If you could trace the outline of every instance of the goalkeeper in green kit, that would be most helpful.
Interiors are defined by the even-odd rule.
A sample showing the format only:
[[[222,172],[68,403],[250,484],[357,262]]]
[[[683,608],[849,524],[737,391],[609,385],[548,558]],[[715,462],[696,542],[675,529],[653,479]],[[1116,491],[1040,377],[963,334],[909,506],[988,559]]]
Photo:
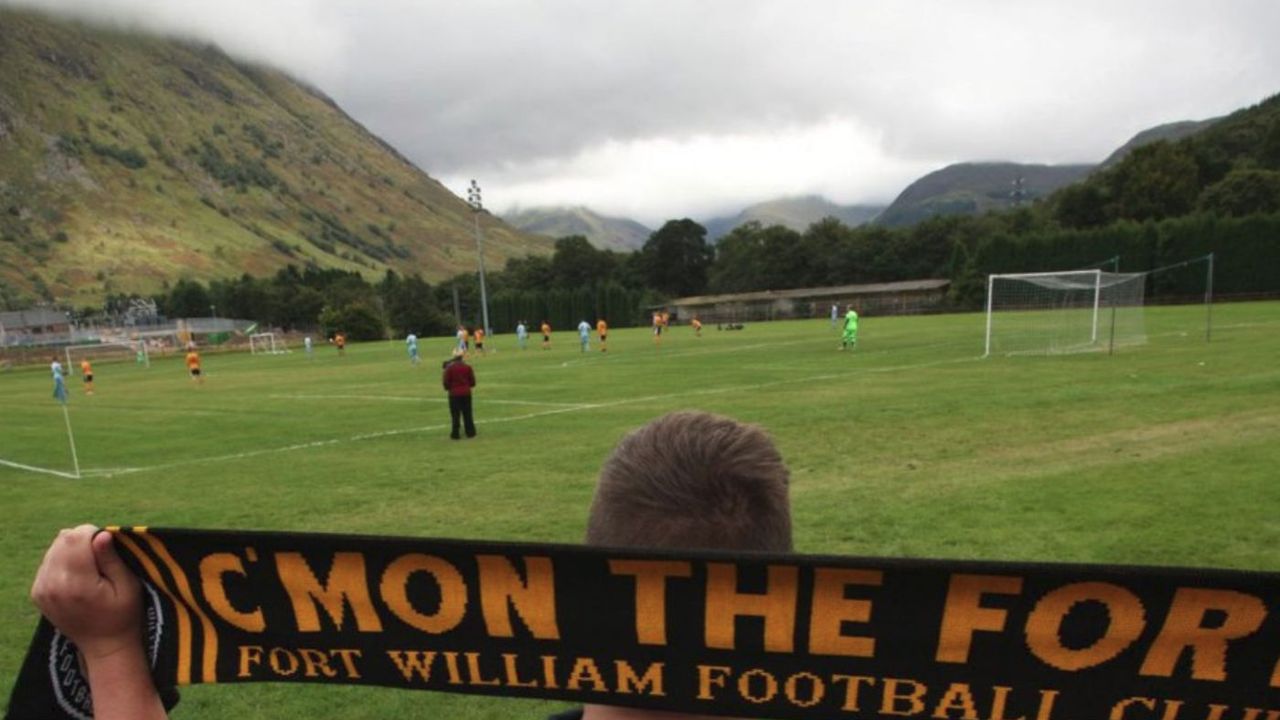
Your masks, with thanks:
[[[839,349],[843,351],[852,346],[856,348],[858,325],[858,315],[851,304],[849,305],[844,320],[842,342]]]

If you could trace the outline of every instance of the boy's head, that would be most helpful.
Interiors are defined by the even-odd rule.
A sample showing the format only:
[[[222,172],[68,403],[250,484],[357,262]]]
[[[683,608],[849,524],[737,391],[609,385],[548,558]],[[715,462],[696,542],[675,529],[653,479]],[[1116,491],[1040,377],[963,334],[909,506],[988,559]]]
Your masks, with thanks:
[[[787,552],[792,549],[788,471],[770,437],[761,428],[703,412],[673,412],[625,436],[604,465],[590,511],[586,543],[603,546],[723,549]]]

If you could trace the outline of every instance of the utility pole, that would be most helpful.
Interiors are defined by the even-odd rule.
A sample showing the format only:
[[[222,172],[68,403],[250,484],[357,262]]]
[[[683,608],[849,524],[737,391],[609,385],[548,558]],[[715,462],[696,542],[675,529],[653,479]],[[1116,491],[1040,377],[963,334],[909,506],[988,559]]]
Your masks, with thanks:
[[[481,190],[476,181],[472,178],[468,191],[468,203],[473,211],[473,215],[477,249],[481,300],[483,325],[486,335],[492,335],[492,330],[490,326],[483,255],[482,235],[479,223],[479,216],[482,209]]]

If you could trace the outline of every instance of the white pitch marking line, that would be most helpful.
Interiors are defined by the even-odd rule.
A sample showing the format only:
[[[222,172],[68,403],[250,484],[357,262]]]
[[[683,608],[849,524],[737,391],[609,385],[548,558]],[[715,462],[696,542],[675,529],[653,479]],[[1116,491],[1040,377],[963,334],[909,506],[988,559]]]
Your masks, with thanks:
[[[69,479],[78,479],[75,474],[14,462],[6,460],[0,459],[0,465],[33,472],[48,474]]]
[[[243,459],[274,453],[289,452],[349,442],[373,439],[445,429],[451,426],[446,424],[423,426],[358,434],[348,437],[330,438],[278,447],[225,455],[178,461],[152,466],[119,469],[113,472],[106,473],[96,470],[90,470],[94,474],[103,474],[107,476],[168,469],[189,465]],[[580,405],[509,417],[484,420],[478,420],[476,424],[493,424],[523,420],[597,407],[597,405]]]
[[[119,468],[105,468],[83,469],[82,476],[87,477],[93,477],[104,476],[109,477],[118,474],[125,474],[138,471],[138,468],[128,467],[121,467]]]
[[[864,372],[886,372],[982,360],[981,356],[963,358],[881,368],[863,369],[747,385],[742,385],[629,398],[607,402],[575,405],[521,415],[476,421],[477,426],[520,421],[578,411],[609,408],[618,406],[694,396],[747,391],[791,384],[837,379]],[[445,423],[423,426],[358,434],[347,437],[332,438],[239,453],[179,461],[151,466],[122,469],[113,473],[102,473],[98,470],[88,471],[94,474],[116,475],[167,469],[196,464],[244,459],[263,455],[308,449],[344,443],[439,430],[451,427]]]
[[[349,400],[403,402],[419,402],[440,403],[447,402],[447,398],[426,397],[371,395],[324,394],[274,394],[267,397],[277,399],[312,400],[328,401],[333,400]],[[490,399],[485,398],[482,402],[489,404],[525,405],[568,408],[584,407],[584,403],[567,403],[544,401],[510,400]]]
[[[681,348],[655,351],[667,357],[677,358],[734,352],[769,347],[778,347],[815,342],[813,338],[806,339],[780,342],[770,342],[739,346],[689,350]],[[558,367],[562,368],[583,363],[605,361],[606,356],[602,353],[597,355],[563,361]],[[614,363],[632,360],[650,360],[657,355],[645,355],[629,354],[608,356],[608,361]],[[601,358],[593,361],[592,357]]]

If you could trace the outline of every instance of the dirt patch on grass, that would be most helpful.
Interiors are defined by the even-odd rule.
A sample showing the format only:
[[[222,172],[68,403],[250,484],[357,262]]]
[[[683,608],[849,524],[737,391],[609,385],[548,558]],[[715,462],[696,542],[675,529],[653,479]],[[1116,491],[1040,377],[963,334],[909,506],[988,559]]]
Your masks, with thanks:
[[[48,135],[44,137],[45,153],[42,162],[36,170],[36,175],[39,180],[52,184],[68,184],[73,183],[85,190],[100,192],[102,188],[82,162],[77,158],[64,153],[59,147],[57,137]]]

